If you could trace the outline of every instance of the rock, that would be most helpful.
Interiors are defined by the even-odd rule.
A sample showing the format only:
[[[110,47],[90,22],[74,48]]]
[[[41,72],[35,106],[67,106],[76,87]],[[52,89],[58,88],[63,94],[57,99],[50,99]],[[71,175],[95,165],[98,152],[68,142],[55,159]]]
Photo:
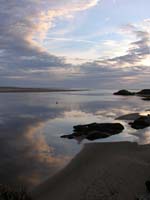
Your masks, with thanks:
[[[90,124],[74,126],[74,130],[73,134],[68,135],[64,135],[60,137],[62,138],[66,138],[71,139],[83,136],[83,138],[85,138],[89,140],[95,140],[101,138],[105,138],[111,136],[115,134],[118,134],[122,132],[124,128],[122,124],[118,123],[92,123]]]
[[[150,191],[150,180],[147,180],[145,183],[146,188],[149,193]]]
[[[65,138],[72,139],[74,138],[74,134],[69,134],[71,135],[62,135],[61,138]]]
[[[150,96],[150,89],[144,89],[136,93],[137,95],[144,96]]]
[[[148,192],[142,195],[138,195],[136,198],[136,200],[150,200],[150,180],[147,180],[145,183],[146,189],[147,191]]]
[[[142,116],[135,120],[134,122],[130,123],[128,124],[130,124],[132,128],[137,129],[143,129],[150,126],[150,115],[146,115],[148,116]]]
[[[118,95],[129,96],[137,94],[135,92],[131,92],[127,90],[121,90],[119,91],[114,93],[114,95]]]
[[[142,100],[146,101],[150,101],[150,96],[142,98]]]
[[[147,97],[142,99],[144,100],[150,100],[150,89],[144,89],[138,92],[131,92],[127,90],[123,89],[124,90],[119,90],[119,91],[114,93],[114,95],[118,95],[129,96],[135,95],[143,97]]]
[[[101,139],[104,138],[111,136],[109,133],[103,132],[100,133],[99,131],[91,131],[86,137],[86,139],[91,140],[91,141],[94,140],[101,138]],[[113,135],[113,134],[112,133],[112,135]]]
[[[115,119],[116,120],[134,120],[138,119],[141,115],[138,113],[130,113],[132,114],[123,115]]]

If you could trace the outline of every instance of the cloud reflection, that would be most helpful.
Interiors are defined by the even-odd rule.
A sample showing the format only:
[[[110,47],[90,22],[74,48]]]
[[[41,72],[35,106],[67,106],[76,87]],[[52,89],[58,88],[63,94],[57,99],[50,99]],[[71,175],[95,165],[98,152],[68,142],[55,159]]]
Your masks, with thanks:
[[[38,184],[42,180],[47,177],[47,173],[50,176],[54,174],[60,168],[65,165],[70,158],[64,155],[59,156],[55,156],[54,152],[54,148],[48,145],[42,133],[37,134],[37,130],[41,129],[45,122],[38,122],[33,125],[29,124],[24,124],[24,127],[21,123],[21,127],[18,127],[18,131],[14,134],[10,126],[7,132],[8,136],[9,137],[1,139],[3,142],[3,146],[2,144],[0,148],[1,162],[2,160],[0,174],[2,184],[4,182],[7,183],[8,179],[10,183],[21,183],[29,186]],[[9,126],[9,124],[6,125]]]
[[[0,155],[1,159],[0,166],[0,176],[1,178],[0,183],[11,184],[22,184],[28,187],[36,185],[43,180],[49,176],[53,175],[55,173],[67,163],[70,158],[69,156],[64,154],[58,155],[55,154],[55,147],[54,147],[47,143],[45,136],[42,131],[42,128],[48,119],[53,118],[61,112],[61,108],[58,113],[56,108],[53,116],[53,109],[46,111],[45,107],[39,107],[35,109],[34,106],[24,105],[18,102],[18,109],[17,106],[13,112],[12,102],[7,102],[7,107],[11,108],[10,109],[11,115],[6,112],[6,106],[2,115],[2,122],[0,125]],[[20,106],[24,106],[24,109],[20,110]]]
[[[145,128],[145,129],[137,131],[135,134],[136,135],[138,139],[137,138],[137,142],[143,145],[146,144],[150,144],[150,128]]]
[[[65,155],[57,156],[55,155],[55,151],[54,147],[48,145],[45,138],[43,133],[38,130],[41,130],[45,123],[44,122],[40,122],[33,126],[26,127],[25,136],[24,134],[25,151],[23,160],[29,164],[30,168],[30,170],[19,176],[19,180],[21,180],[25,183],[25,180],[31,184],[34,185],[38,184],[44,177],[47,178],[47,173],[50,177],[52,175],[65,165],[70,159],[70,157]]]

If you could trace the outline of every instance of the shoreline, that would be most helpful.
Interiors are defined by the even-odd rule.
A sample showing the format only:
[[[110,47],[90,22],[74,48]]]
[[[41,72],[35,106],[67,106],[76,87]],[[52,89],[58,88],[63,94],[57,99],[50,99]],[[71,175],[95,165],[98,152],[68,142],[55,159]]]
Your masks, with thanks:
[[[56,89],[40,88],[0,88],[0,93],[39,93],[54,92],[69,92],[84,91],[89,91],[85,89],[86,90],[78,89]]]
[[[51,178],[35,188],[31,193],[33,199],[42,200],[47,200],[51,199],[56,200],[95,200],[99,199],[108,200],[116,199],[121,200],[127,200],[135,199],[136,195],[142,194],[146,194],[145,183],[150,177],[150,145],[138,145],[137,143],[125,142],[116,142],[112,143],[95,143],[85,144],[84,148],[75,156],[67,166]]]

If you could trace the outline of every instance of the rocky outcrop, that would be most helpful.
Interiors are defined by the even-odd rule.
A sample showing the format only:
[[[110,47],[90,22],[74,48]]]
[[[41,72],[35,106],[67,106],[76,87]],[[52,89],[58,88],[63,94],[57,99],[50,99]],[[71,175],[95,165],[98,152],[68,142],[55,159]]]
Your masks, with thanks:
[[[150,96],[142,98],[142,100],[146,101],[150,101]]]
[[[124,115],[117,118],[115,119],[118,120],[127,120],[132,121],[128,124],[132,126],[131,127],[138,130],[139,129],[143,129],[150,126],[150,114],[144,115],[139,114],[141,113],[129,113],[131,114]]]
[[[150,115],[146,115],[148,116],[142,116],[137,119],[133,122],[129,123],[130,124],[132,128],[137,129],[143,129],[150,126]]]
[[[80,125],[74,126],[74,130],[73,134],[67,135],[62,135],[61,138],[65,138],[72,139],[74,138],[81,137],[85,138],[89,140],[94,140],[102,138],[105,138],[111,136],[115,134],[118,134],[122,132],[124,128],[122,124],[118,123],[91,123],[93,124]]]
[[[150,193],[150,180],[147,180],[145,183],[146,188],[149,193]]]
[[[115,95],[130,96],[135,95],[143,97],[145,97],[147,98],[142,100],[149,100],[150,98],[150,89],[144,89],[138,92],[131,92],[127,90],[123,89],[124,90],[120,90],[114,93],[114,95]]]
[[[132,113],[124,115],[123,115],[116,118],[115,120],[134,120],[138,119],[141,115],[138,113]]]
[[[144,96],[149,96],[150,98],[150,89],[144,89],[136,93],[137,95]]]
[[[135,92],[131,92],[127,90],[119,90],[119,91],[114,93],[114,95],[118,95],[129,96],[137,94]]]

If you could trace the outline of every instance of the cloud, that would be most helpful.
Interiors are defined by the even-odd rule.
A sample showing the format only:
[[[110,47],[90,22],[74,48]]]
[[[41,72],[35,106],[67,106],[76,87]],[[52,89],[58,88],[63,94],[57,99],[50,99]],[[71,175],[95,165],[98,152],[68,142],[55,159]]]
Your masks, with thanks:
[[[54,21],[57,17],[67,17],[70,13],[82,11],[90,8],[96,5],[100,1],[96,0],[85,0],[81,2],[77,0],[78,1],[63,1],[63,3],[60,7],[60,1],[50,1],[46,0],[44,1],[40,0],[38,1],[32,0],[20,1],[16,0],[12,1],[5,1],[1,0],[0,17],[0,24],[1,28],[0,37],[1,38],[0,65],[1,75],[7,74],[11,76],[11,74],[16,73],[24,73],[25,70],[32,69],[43,69],[51,67],[62,67],[66,66],[65,61],[62,57],[58,57],[50,54],[41,44],[40,46],[40,41],[44,39],[46,35],[48,30],[55,24]]]
[[[145,30],[141,29],[140,29],[134,25],[130,24],[127,25],[123,27],[125,35],[126,34],[130,32],[130,36],[131,34],[134,36],[135,40],[130,42],[127,51],[121,56],[116,56],[112,58],[98,59],[95,61],[85,63],[80,66],[81,71],[82,81],[91,80],[91,85],[93,81],[96,86],[96,82],[99,83],[99,87],[114,87],[115,85],[119,85],[119,87],[126,85],[127,87],[131,85],[136,87],[136,85],[148,85],[148,78],[150,75],[150,65],[148,65],[150,60],[150,41],[149,32]]]
[[[67,63],[65,58],[53,55],[45,48],[42,46],[44,38],[48,40],[47,32],[51,30],[56,24],[59,19],[69,18],[77,12],[82,12],[95,6],[101,1],[97,0],[82,0],[84,1],[74,0],[70,1],[66,0],[58,1],[60,0],[37,0],[39,1],[32,0],[20,1],[16,0],[12,1],[7,1],[1,0],[0,15],[0,25],[1,29],[0,34],[1,43],[0,46],[0,70],[1,84],[4,85],[9,84],[20,85],[27,85],[58,86],[60,85],[73,87],[84,86],[97,85],[96,80],[103,84],[104,84],[104,78],[106,82],[116,79],[116,82],[127,80],[128,76],[132,76],[140,77],[138,76],[144,68],[148,74],[150,69],[146,66],[149,61],[149,19],[145,19],[141,24],[129,24],[123,27],[122,28],[122,35],[132,35],[133,38],[130,42],[129,47],[124,47],[121,56],[117,56],[115,52],[110,58],[108,51],[102,53],[109,56],[105,57],[98,56],[102,58],[94,61],[78,64]],[[57,37],[48,39],[51,40],[70,42],[83,43],[89,45],[93,45],[96,50],[90,49],[90,51],[87,50],[88,60],[90,60],[90,56],[93,52],[98,51],[101,44],[97,44],[95,41],[82,38],[63,38],[65,37],[58,38]],[[114,40],[111,44],[107,40],[105,45],[112,51],[117,52],[115,45],[118,51],[127,43],[119,44]],[[128,50],[125,52],[124,48]]]
[[[136,26],[132,25],[133,24],[129,24],[124,27],[125,32],[130,32],[130,33],[135,35],[137,39],[136,41],[130,43],[129,48],[126,54],[122,56],[117,57],[107,60],[111,63],[113,63],[113,65],[119,65],[123,67],[126,66],[137,65],[141,60],[145,59],[145,57],[150,55],[150,41],[149,32],[137,29]]]

